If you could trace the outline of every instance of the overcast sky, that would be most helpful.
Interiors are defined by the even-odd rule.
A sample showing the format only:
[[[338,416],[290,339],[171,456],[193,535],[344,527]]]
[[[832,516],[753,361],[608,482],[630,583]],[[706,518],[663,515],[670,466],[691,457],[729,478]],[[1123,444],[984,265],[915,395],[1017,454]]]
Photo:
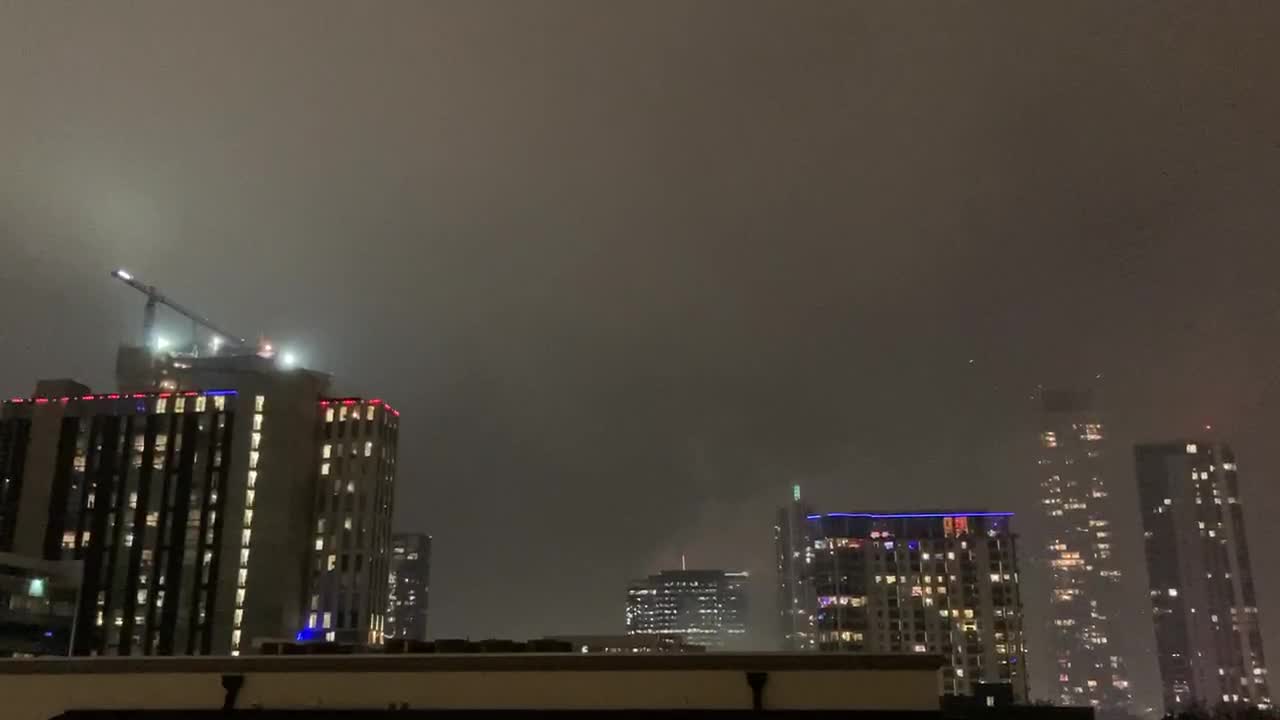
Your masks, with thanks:
[[[741,567],[754,572],[759,630],[772,632],[772,511],[796,481],[821,509],[979,506],[1024,511],[1025,565],[1035,582],[1034,386],[1096,382],[1106,393],[1116,507],[1126,538],[1134,627],[1148,628],[1130,444],[1195,433],[1208,423],[1237,446],[1269,649],[1280,654],[1280,587],[1266,521],[1280,512],[1277,240],[1280,236],[1280,2],[545,2],[214,2],[0,0],[0,393],[27,394],[37,376],[73,376],[109,388],[115,344],[140,334],[141,298],[106,276],[120,265],[238,332],[295,348],[309,366],[335,373],[342,391],[387,397],[404,412],[396,521],[435,536],[431,622],[434,635],[484,637],[620,631],[626,580],[675,565]],[[1139,690],[1152,696],[1150,660],[1137,657]],[[1043,613],[1043,589],[1034,588],[1027,613]],[[1147,651],[1149,632],[1123,639]]]

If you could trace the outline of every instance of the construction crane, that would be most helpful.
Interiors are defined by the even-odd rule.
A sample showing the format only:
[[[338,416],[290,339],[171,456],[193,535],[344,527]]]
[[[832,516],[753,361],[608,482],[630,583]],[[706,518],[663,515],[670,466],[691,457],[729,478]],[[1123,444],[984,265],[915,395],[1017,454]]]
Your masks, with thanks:
[[[249,347],[245,339],[222,330],[205,317],[189,309],[166,296],[155,287],[136,280],[130,273],[123,269],[116,269],[110,275],[147,296],[143,317],[143,330],[144,340],[148,347],[161,350],[159,339],[155,334],[155,322],[157,306],[164,305],[190,320],[192,324],[192,339],[193,345],[197,344],[196,338],[197,328],[201,326],[214,334],[213,343],[215,352],[223,344],[235,349],[244,349]]]

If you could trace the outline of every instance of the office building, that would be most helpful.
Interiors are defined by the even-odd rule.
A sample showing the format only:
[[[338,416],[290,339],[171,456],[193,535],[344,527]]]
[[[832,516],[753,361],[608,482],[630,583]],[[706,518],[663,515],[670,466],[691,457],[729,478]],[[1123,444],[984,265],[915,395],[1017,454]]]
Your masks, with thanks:
[[[397,533],[392,535],[385,632],[386,639],[426,640],[428,623],[431,536],[418,533]]]
[[[811,510],[801,500],[800,485],[791,488],[791,502],[778,509],[774,530],[777,566],[779,630],[780,649],[790,651],[811,650],[815,648],[813,611],[815,606],[812,588],[807,576],[808,566],[812,561],[812,547],[807,518]]]
[[[66,656],[70,654],[82,571],[81,563],[74,561],[48,561],[0,552],[0,658],[48,656]]]
[[[910,653],[941,655],[948,659],[942,675],[944,694],[971,695],[980,683],[1008,683],[1015,701],[1026,702],[1027,690],[1022,612],[1015,537],[1009,527],[1011,512],[939,512],[905,513],[831,513],[810,516],[813,557],[811,577],[816,597],[816,640],[819,651],[877,654]]]
[[[1194,440],[1136,446],[1135,456],[1149,588],[1166,713],[1182,712],[1194,705],[1205,707],[1245,704],[1267,709],[1273,705],[1268,686],[1251,565],[1240,498],[1236,457],[1229,446],[1208,441]]]
[[[1047,390],[1040,392],[1041,415],[1037,466],[1050,576],[1050,649],[1054,663],[1049,699],[1061,705],[1090,705],[1102,713],[1132,713],[1132,694],[1123,655],[1114,642],[1122,576],[1115,555],[1111,504],[1103,470],[1107,432],[1094,406],[1091,392]]]
[[[667,570],[632,583],[628,589],[626,611],[627,635],[679,635],[688,643],[703,646],[712,651],[743,649],[747,644],[747,572],[716,570]]]

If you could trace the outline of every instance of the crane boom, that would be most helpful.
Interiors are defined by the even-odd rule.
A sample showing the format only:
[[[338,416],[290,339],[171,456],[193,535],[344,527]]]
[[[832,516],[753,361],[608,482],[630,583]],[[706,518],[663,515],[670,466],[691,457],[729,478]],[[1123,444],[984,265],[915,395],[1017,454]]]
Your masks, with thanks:
[[[154,286],[139,281],[122,268],[111,272],[111,276],[144,294],[147,300],[144,312],[144,335],[148,345],[154,345],[154,324],[156,307],[162,304],[189,319],[195,324],[215,333],[226,343],[233,346],[248,346],[245,339],[221,329],[207,318],[164,295]]]

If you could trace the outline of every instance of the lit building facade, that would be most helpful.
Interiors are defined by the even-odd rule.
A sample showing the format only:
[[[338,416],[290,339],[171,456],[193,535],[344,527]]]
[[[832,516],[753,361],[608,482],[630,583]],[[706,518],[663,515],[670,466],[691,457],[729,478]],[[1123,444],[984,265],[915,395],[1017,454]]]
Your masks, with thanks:
[[[385,633],[386,638],[426,640],[428,629],[430,562],[432,538],[428,535],[417,533],[397,533],[392,536]]]
[[[38,391],[35,397],[5,402],[1,434],[27,437],[20,468],[12,467],[16,443],[8,443],[10,457],[0,461],[11,467],[3,501],[6,543],[0,550],[48,560],[76,560],[83,566],[73,654],[234,654],[253,637],[278,635],[288,622],[285,598],[291,586],[300,591],[305,545],[294,541],[290,557],[287,519],[254,524],[254,512],[269,507],[273,516],[287,516],[298,500],[284,483],[263,483],[270,467],[266,397],[223,390],[47,396]]]
[[[810,575],[816,598],[815,631],[819,651],[872,654],[911,653],[942,655],[949,661],[942,674],[944,694],[971,695],[977,683],[1008,683],[1016,700],[1026,701],[1027,687],[1021,601],[1015,538],[1009,527],[1011,513],[945,511],[913,513],[831,513],[809,516],[813,560]]]
[[[815,606],[813,590],[808,578],[808,566],[812,561],[812,544],[808,532],[810,526],[807,517],[811,511],[801,500],[800,485],[793,485],[791,502],[778,509],[774,530],[777,566],[779,630],[779,646],[784,651],[815,650],[814,623],[813,611]]]
[[[626,610],[627,635],[679,635],[688,643],[704,646],[711,651],[745,649],[747,645],[747,592],[748,572],[709,570],[667,570],[632,583],[628,588]]]
[[[321,400],[321,440],[317,458],[319,479],[311,502],[315,508],[309,595],[306,627],[298,633],[301,638],[376,645],[382,643],[385,637],[391,550],[391,525],[398,444],[399,413],[379,399],[341,398]]]
[[[1181,712],[1191,707],[1246,704],[1265,709],[1272,707],[1240,496],[1235,455],[1229,446],[1194,440],[1135,447],[1136,472],[1142,513],[1149,588],[1166,713]]]
[[[1061,705],[1089,705],[1103,713],[1132,712],[1132,694],[1125,661],[1119,649],[1112,642],[1122,574],[1114,555],[1113,520],[1102,470],[1106,433],[1088,392],[1047,390],[1040,392],[1041,421],[1037,464],[1043,517],[1049,540],[1047,549],[1051,584],[1051,650],[1054,662],[1049,699]]]

